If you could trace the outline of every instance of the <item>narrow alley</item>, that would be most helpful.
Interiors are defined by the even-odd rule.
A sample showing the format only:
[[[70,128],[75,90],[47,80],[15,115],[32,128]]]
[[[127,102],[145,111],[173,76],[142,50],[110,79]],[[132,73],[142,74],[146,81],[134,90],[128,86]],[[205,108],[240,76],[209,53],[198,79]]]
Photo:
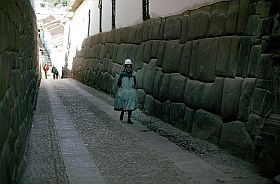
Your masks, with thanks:
[[[198,154],[184,150],[166,138],[152,131],[137,121],[152,119],[152,117],[147,116],[138,111],[133,116],[133,125],[120,121],[118,113],[113,110],[111,97],[72,79],[55,80],[51,79],[42,79],[39,92],[27,149],[25,156],[26,164],[26,169],[21,180],[21,184],[54,183],[88,184],[93,183],[123,184],[140,183],[175,183],[231,183],[258,184],[272,183],[271,181],[258,175],[254,166],[236,157],[220,152],[220,159],[229,160],[227,163],[209,162],[209,158],[203,158]],[[164,122],[153,119],[160,124]],[[219,152],[217,147],[216,154]]]
[[[280,0],[175,0],[80,0],[3,0],[0,4],[0,178],[0,184],[200,184],[280,184],[280,5]]]

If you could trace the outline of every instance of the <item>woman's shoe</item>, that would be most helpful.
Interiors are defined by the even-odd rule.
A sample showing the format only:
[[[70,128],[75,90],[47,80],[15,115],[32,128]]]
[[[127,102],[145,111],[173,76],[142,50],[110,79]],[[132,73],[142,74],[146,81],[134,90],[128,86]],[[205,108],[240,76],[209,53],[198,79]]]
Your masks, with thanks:
[[[130,120],[128,120],[127,122],[128,124],[132,124],[134,123]]]

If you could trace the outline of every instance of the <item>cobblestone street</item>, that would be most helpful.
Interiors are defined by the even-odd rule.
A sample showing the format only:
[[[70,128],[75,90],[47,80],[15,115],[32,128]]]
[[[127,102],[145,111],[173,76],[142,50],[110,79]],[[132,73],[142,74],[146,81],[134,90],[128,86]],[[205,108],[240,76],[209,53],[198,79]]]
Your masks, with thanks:
[[[51,79],[42,79],[38,96],[36,109],[34,113],[32,129],[29,136],[29,142],[25,156],[26,168],[21,179],[22,184],[68,183],[75,184],[105,183],[110,184],[141,184],[156,183],[160,184],[199,183],[206,184],[217,183],[268,184],[273,182],[259,175],[256,166],[220,151],[215,150],[215,156],[211,155],[210,147],[216,150],[216,146],[207,145],[203,142],[190,137],[195,142],[192,146],[202,150],[209,150],[203,156],[200,151],[186,151],[191,149],[181,148],[169,139],[156,133],[158,130],[173,131],[172,127],[157,119],[145,115],[139,111],[133,112],[133,125],[119,121],[119,113],[113,110],[111,97],[72,79],[55,80]],[[178,130],[175,135],[188,135]],[[154,129],[147,122],[154,122]]]

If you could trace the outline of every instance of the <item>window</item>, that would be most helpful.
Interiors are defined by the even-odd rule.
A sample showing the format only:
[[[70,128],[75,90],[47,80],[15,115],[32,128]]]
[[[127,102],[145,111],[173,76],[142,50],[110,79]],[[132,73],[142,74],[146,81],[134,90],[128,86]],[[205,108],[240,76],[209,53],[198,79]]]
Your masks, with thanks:
[[[142,1],[143,11],[143,19],[144,21],[150,19],[149,8],[149,0],[144,0]]]
[[[115,23],[116,14],[115,9],[116,11],[116,6],[115,1],[117,0],[112,0],[112,29],[115,29],[116,28]]]
[[[99,32],[102,32],[102,0],[99,0],[98,7],[100,12],[99,25]]]
[[[88,12],[88,33],[87,35],[89,38],[90,28],[91,14],[91,13],[90,9]]]

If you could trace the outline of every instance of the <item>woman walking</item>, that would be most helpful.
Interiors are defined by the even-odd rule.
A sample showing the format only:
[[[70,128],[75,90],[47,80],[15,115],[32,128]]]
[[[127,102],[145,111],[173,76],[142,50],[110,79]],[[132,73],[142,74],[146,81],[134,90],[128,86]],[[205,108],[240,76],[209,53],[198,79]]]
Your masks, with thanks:
[[[136,72],[132,70],[132,62],[130,59],[126,59],[124,65],[124,69],[123,71],[120,75],[117,83],[118,89],[114,102],[114,109],[117,111],[121,111],[120,118],[121,122],[123,120],[124,116],[124,112],[128,112],[128,116],[127,123],[131,124],[133,123],[131,120],[132,111],[136,110],[138,108],[138,104],[136,88]]]

